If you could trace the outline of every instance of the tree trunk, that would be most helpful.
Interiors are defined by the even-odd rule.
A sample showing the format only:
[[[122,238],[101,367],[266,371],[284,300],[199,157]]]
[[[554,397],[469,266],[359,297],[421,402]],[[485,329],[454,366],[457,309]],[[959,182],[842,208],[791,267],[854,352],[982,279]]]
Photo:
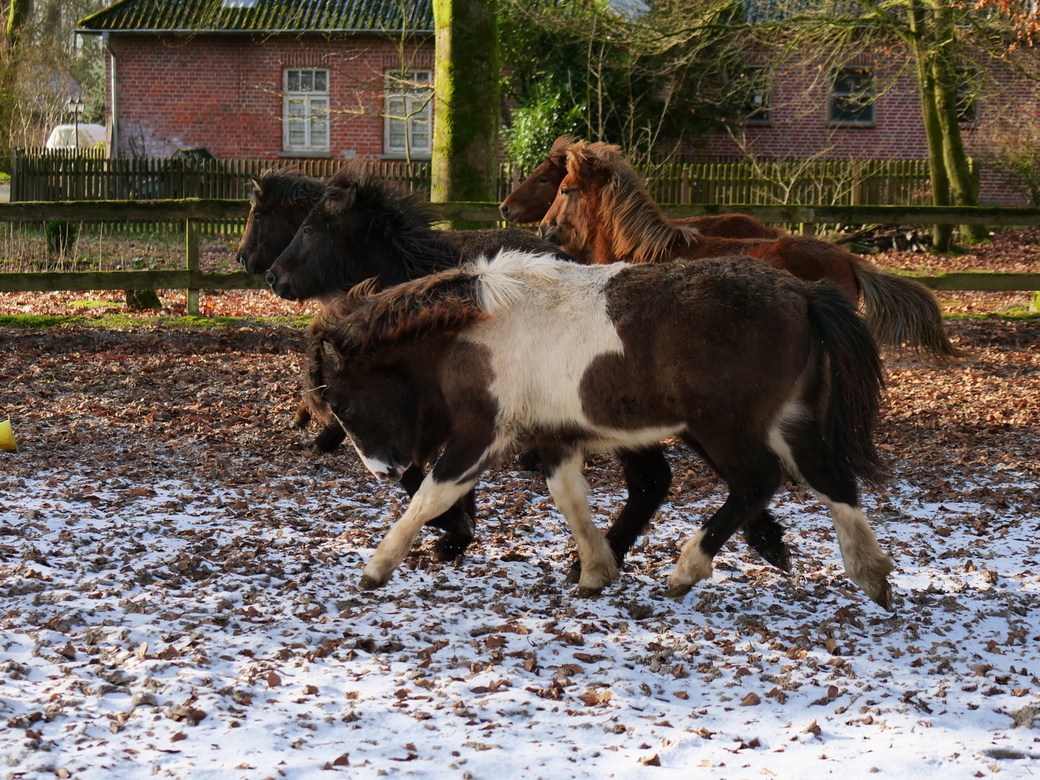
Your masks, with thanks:
[[[22,32],[32,15],[33,5],[32,0],[10,0],[7,21],[2,42],[0,42],[0,169],[7,171],[10,165],[10,149],[11,135],[17,102],[17,88],[19,63],[21,52]]]
[[[436,32],[436,61],[434,85],[434,130],[432,164],[432,200],[436,202],[453,201],[476,201],[491,202],[497,200],[496,183],[498,148],[499,104],[499,64],[497,18],[497,0],[434,0],[433,6]]]
[[[949,183],[951,204],[957,206],[978,206],[978,187],[964,148],[960,125],[958,101],[958,76],[956,68],[956,32],[950,9],[943,0],[934,5],[935,37],[939,43],[932,63],[935,80],[934,96],[938,121],[941,131],[943,156]],[[960,229],[961,239],[966,243],[977,243],[985,238],[988,231],[984,226],[962,225]]]
[[[933,206],[951,206],[950,186],[943,141],[943,129],[935,99],[937,88],[935,81],[936,72],[932,65],[934,53],[926,12],[919,2],[912,2],[909,17],[911,35],[910,39],[922,110],[922,117],[928,149]],[[933,246],[938,251],[949,251],[952,245],[953,229],[948,225],[933,225]]]

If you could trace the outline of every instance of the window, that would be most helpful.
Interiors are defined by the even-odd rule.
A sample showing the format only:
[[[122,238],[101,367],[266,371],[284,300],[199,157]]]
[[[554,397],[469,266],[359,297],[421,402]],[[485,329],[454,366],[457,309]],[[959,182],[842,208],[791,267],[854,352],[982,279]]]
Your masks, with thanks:
[[[302,69],[292,68],[284,71],[283,126],[283,149],[288,152],[330,152],[329,131],[329,110],[328,71],[324,69]]]
[[[769,74],[766,68],[762,66],[750,66],[745,68],[740,81],[741,96],[744,112],[744,123],[748,125],[764,125],[771,123],[771,91],[769,81]]]
[[[873,72],[869,67],[856,66],[837,69],[833,74],[828,104],[828,122],[834,125],[845,126],[866,126],[873,125],[875,121],[875,96]]]
[[[386,74],[386,85],[384,136],[384,154],[417,158],[429,158],[432,150],[432,140],[431,105],[432,101],[431,76],[429,71],[397,71]]]

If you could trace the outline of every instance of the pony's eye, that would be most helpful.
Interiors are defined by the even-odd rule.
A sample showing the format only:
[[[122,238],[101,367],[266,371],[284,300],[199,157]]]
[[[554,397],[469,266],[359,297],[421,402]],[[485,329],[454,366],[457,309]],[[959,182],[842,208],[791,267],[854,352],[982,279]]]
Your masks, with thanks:
[[[561,195],[565,196],[569,196],[575,192],[573,188],[561,187],[559,191]]]
[[[303,226],[302,231],[304,235],[309,236],[313,234],[313,227],[308,225],[308,226]]]

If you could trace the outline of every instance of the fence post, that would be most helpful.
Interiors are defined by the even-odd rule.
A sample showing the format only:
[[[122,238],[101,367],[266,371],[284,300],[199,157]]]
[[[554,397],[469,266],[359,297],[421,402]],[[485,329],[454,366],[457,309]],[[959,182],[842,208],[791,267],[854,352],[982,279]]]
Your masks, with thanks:
[[[190,284],[194,284],[194,275],[199,269],[199,255],[198,222],[195,218],[187,218],[185,222],[185,244],[186,266],[189,273]],[[189,316],[198,316],[200,312],[199,301],[199,290],[189,287],[186,291],[186,311]]]

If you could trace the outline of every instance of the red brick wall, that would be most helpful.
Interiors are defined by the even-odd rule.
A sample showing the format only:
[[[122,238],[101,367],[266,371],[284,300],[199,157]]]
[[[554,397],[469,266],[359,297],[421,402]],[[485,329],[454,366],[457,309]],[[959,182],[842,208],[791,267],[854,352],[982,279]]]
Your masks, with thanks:
[[[383,72],[402,67],[398,41],[375,37],[328,38],[320,36],[268,37],[198,35],[193,37],[113,36],[117,87],[118,152],[122,156],[165,157],[182,148],[205,147],[218,158],[278,159],[282,148],[282,73],[284,67],[323,67],[329,69],[331,155],[335,158],[363,157],[377,158],[383,155]],[[405,56],[405,67],[433,69],[433,41],[411,49]]]
[[[831,127],[827,120],[827,68],[782,67],[777,72],[773,86],[771,123],[764,126],[749,125],[735,128],[733,133],[713,136],[706,145],[686,148],[683,152],[693,156],[779,158],[862,159],[927,159],[928,153],[919,99],[913,72],[905,69],[906,59],[887,59],[861,55],[844,64],[873,66],[878,95],[874,127]],[[1035,86],[995,60],[989,64],[978,106],[978,123],[961,126],[967,153],[975,158],[980,168],[980,200],[983,204],[1030,205],[1026,196],[1019,188],[984,164],[982,139],[990,122],[1024,106],[1036,106]]]

